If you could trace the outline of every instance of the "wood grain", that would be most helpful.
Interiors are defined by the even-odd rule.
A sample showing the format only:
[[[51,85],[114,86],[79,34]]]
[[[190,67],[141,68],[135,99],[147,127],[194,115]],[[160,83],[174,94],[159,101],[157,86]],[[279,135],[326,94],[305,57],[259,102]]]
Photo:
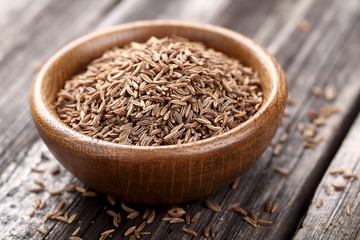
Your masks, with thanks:
[[[316,191],[301,227],[297,233],[295,239],[360,239],[360,196],[359,192],[360,188],[360,182],[358,178],[344,179],[342,174],[330,174],[331,171],[337,169],[344,169],[346,173],[354,173],[360,176],[360,139],[359,135],[360,129],[360,115],[359,115],[327,170]],[[346,184],[346,188],[342,191],[336,191],[330,184]],[[327,195],[323,187],[325,183],[329,185],[331,189],[330,195]],[[316,207],[321,198],[324,206]]]
[[[198,222],[190,226],[200,233],[205,226],[218,227],[220,239],[291,239],[312,200],[313,194],[359,110],[359,103],[360,35],[360,9],[358,0],[342,1],[338,0],[260,1],[241,0],[237,1],[224,1],[216,14],[210,14],[206,21],[228,27],[252,38],[271,50],[286,71],[291,95],[297,104],[289,106],[291,125],[287,128],[281,128],[276,136],[276,141],[285,130],[290,135],[278,157],[273,157],[270,147],[258,162],[241,178],[238,188],[234,191],[226,187],[206,198],[220,202],[223,208],[237,201],[248,211],[253,208],[260,211],[268,200],[277,201],[280,205],[273,215],[264,212],[262,218],[274,221],[273,225],[254,229],[244,221],[240,215],[230,211],[215,213],[205,208],[202,199],[181,206],[191,213],[202,212]],[[6,60],[2,54],[0,69],[2,94],[0,98],[1,119],[0,150],[0,227],[4,232],[2,239],[67,239],[77,226],[81,226],[80,236],[86,239],[99,238],[102,231],[112,228],[111,219],[104,211],[104,206],[111,207],[102,195],[99,199],[82,199],[78,193],[65,195],[68,208],[74,213],[79,212],[79,223],[69,225],[52,221],[43,225],[40,221],[45,212],[37,212],[32,220],[22,216],[28,214],[33,196],[26,192],[32,185],[32,177],[40,177],[29,172],[29,168],[41,163],[40,152],[49,153],[39,138],[32,122],[27,104],[29,89],[33,76],[31,61],[44,61],[60,47],[79,36],[99,28],[133,20],[166,17],[186,20],[172,7],[182,8],[183,1],[140,1],[124,0],[117,4],[113,2],[77,1],[41,1],[38,6],[29,8],[23,1],[1,1],[0,18],[3,39],[8,41],[0,41],[1,52],[7,53]],[[307,109],[318,109],[326,103],[324,99],[313,96],[310,89],[315,85],[323,89],[329,83],[335,84],[340,96],[332,103],[342,107],[341,112],[331,117],[328,123],[319,130],[329,134],[317,148],[305,150],[301,147],[302,141],[295,127],[300,122],[307,122]],[[194,239],[182,232],[182,225],[172,225],[161,221],[168,208],[158,207],[156,221],[144,229],[153,233],[154,239]],[[67,171],[62,171],[61,175],[44,177],[53,188],[60,187],[69,182],[79,183]],[[125,230],[135,224],[141,224],[141,219],[123,220],[114,236],[120,237]],[[356,236],[356,231],[342,232],[344,228],[335,227],[330,229],[332,236]],[[298,20],[306,18],[311,26],[310,32],[304,33],[298,27]],[[290,176],[281,176],[270,170],[276,166],[284,167],[290,170]],[[48,206],[56,205],[64,196],[48,197]],[[50,232],[44,237],[34,231],[34,227],[43,227]],[[193,13],[202,12],[201,6],[194,4]],[[49,162],[54,167],[57,163],[51,155]],[[47,198],[46,192],[40,197]],[[113,209],[121,209],[117,204]],[[141,209],[145,206],[132,206]]]

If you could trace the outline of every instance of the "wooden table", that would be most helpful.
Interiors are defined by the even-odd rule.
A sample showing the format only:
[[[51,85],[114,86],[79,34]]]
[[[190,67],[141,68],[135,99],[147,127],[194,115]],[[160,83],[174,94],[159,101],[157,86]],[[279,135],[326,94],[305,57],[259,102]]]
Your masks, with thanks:
[[[44,182],[46,190],[62,189],[67,184],[71,183],[85,187],[57,163],[39,137],[30,114],[28,100],[35,65],[43,62],[69,41],[92,31],[120,23],[145,19],[180,19],[211,23],[232,29],[250,37],[268,49],[278,60],[286,72],[289,90],[293,103],[289,102],[283,124],[274,138],[274,147],[270,146],[252,168],[240,177],[237,188],[226,187],[205,198],[177,206],[184,208],[191,216],[200,211],[201,215],[198,221],[189,225],[183,223],[171,224],[162,220],[172,206],[147,207],[156,209],[156,220],[143,229],[151,235],[144,235],[141,239],[196,239],[182,230],[184,225],[198,233],[197,239],[205,239],[202,233],[204,228],[217,229],[215,235],[222,239],[360,239],[360,179],[353,178],[345,179],[342,173],[330,174],[333,169],[344,169],[346,173],[360,174],[360,117],[357,117],[360,105],[360,2],[356,0],[301,0],[297,1],[279,0],[256,1],[252,0],[219,0],[173,1],[158,0],[60,1],[42,0],[36,1],[0,0],[0,87],[1,91],[0,108],[0,239],[67,239],[80,226],[77,236],[83,239],[99,239],[102,232],[113,228],[112,239],[124,239],[124,231],[133,226],[140,226],[143,217],[128,219],[118,200],[113,207],[102,194],[93,198],[85,198],[77,191],[63,191],[58,195],[51,195],[46,191],[39,193],[29,193],[30,189],[40,187],[32,181],[37,178]],[[323,107],[329,105],[338,107],[340,111],[329,116],[323,125],[318,127],[315,137],[323,137],[322,141],[312,148],[305,148],[300,126],[304,123],[307,130],[310,122]],[[240,213],[225,208],[236,202],[249,213],[253,209],[259,213],[258,218],[272,221],[272,225],[254,228],[244,220]],[[70,215],[79,214],[72,224],[50,219],[43,224],[44,216],[55,209],[61,200],[67,201],[64,208]],[[312,93],[322,92],[329,85],[335,87],[337,94],[336,99],[330,100]],[[217,201],[223,209],[216,214],[204,206],[204,199]],[[107,208],[121,213],[122,220],[118,228],[113,226],[113,218],[106,213]],[[36,199],[47,202],[43,209],[36,209],[33,217],[29,217]],[[264,212],[268,200],[278,206],[273,213]],[[143,213],[146,206],[126,204]],[[281,167],[288,171],[287,175],[274,171],[274,167]],[[60,173],[52,176],[51,171],[59,166]],[[332,184],[337,186],[345,184],[342,190],[336,191]],[[43,235],[34,229],[43,228],[47,233]],[[43,173],[34,172],[31,168],[44,169]],[[329,186],[329,194],[325,192],[324,184]]]

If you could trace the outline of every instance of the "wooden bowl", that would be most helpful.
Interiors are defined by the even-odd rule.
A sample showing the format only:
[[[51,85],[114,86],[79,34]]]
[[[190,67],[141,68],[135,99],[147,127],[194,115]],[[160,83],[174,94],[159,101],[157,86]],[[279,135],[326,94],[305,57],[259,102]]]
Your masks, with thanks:
[[[89,186],[103,193],[131,202],[149,204],[173,204],[197,199],[229,184],[251,166],[266,149],[281,122],[287,96],[287,86],[283,71],[274,58],[253,41],[235,32],[219,27],[205,24],[177,21],[162,21],[137,22],[120,25],[96,32],[77,39],[60,50],[46,63],[34,81],[31,92],[30,102],[33,118],[42,139],[59,162],[74,175]],[[85,136],[70,128],[59,119],[53,106],[58,91],[64,86],[64,82],[84,70],[87,64],[115,46],[122,46],[132,41],[144,42],[152,36],[161,37],[170,36],[175,34],[199,42],[238,59],[245,65],[251,67],[259,73],[263,90],[264,102],[258,112],[248,120],[230,131],[218,136],[188,144],[163,146],[131,146],[112,143]]]

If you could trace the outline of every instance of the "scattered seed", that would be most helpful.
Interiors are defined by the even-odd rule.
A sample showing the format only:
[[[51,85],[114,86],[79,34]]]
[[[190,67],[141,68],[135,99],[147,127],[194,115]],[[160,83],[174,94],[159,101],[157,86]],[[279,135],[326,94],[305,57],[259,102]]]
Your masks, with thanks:
[[[209,229],[211,229],[207,226],[208,227],[205,227],[203,231],[203,235],[206,237],[209,237]]]
[[[135,211],[135,210],[131,208],[126,205],[125,204],[122,200],[121,205],[122,209],[127,212],[130,213],[136,212]]]
[[[318,97],[321,97],[323,93],[321,88],[319,87],[314,86],[313,88],[312,86],[312,90],[311,90],[314,95]]]
[[[141,232],[145,227],[147,223],[145,222],[147,221],[143,221],[142,224],[140,224],[138,228],[136,230],[139,232]]]
[[[267,212],[270,212],[271,211],[272,203],[270,200],[266,203],[264,210]]]
[[[183,229],[183,231],[195,237],[199,236],[197,234],[193,229],[187,228],[185,226],[181,229]]]
[[[339,185],[333,184],[332,185],[336,191],[341,191],[345,189],[346,188],[346,184]]]
[[[65,204],[66,204],[65,200],[61,200],[56,209],[57,210],[59,211],[64,208]]]
[[[254,209],[252,209],[250,213],[250,215],[254,222],[257,223],[257,217]]]
[[[28,192],[35,193],[39,193],[44,191],[44,188],[32,188],[28,190],[30,191]]]
[[[42,173],[46,170],[45,169],[37,168],[38,167],[33,167],[30,169],[34,172],[38,173]]]
[[[52,169],[50,173],[53,175],[56,175],[60,173],[60,168],[56,167],[58,168],[54,168],[53,171]]]
[[[127,236],[131,234],[136,228],[136,226],[133,226],[128,229],[127,230],[124,234],[124,236]]]
[[[151,224],[155,219],[155,213],[156,215],[155,210],[152,210],[146,222],[148,223],[146,224]]]
[[[236,180],[232,183],[232,187],[231,187],[233,190],[237,188],[239,184],[239,178],[235,179]]]
[[[326,194],[329,196],[331,192],[330,189],[329,185],[326,183],[324,183],[324,186],[323,184]]]
[[[42,234],[45,235],[47,234],[47,231],[42,228],[36,228],[37,231]]]
[[[36,199],[38,198],[33,198],[33,202],[32,200],[33,204],[33,207],[36,209],[38,209],[41,203],[41,199],[40,198]]]
[[[299,122],[297,126],[297,128],[298,132],[302,134],[305,128],[305,126],[303,122]]]
[[[48,190],[48,193],[52,195],[58,195],[64,190],[62,189],[56,189],[54,190]]]
[[[74,184],[68,184],[64,187],[64,191],[65,190],[69,192],[75,191],[77,186]]]
[[[276,204],[275,202],[272,206],[271,210],[269,211],[272,213],[274,213],[276,210],[278,206],[277,202]]]
[[[242,218],[252,226],[255,228],[257,228],[257,225],[252,218],[246,216]]]
[[[350,207],[348,203],[346,206],[346,212],[349,217],[350,215]]]
[[[292,98],[290,94],[288,94],[287,101],[286,100],[287,104],[292,105],[296,104],[295,103],[295,100]]]
[[[36,178],[32,181],[34,181],[34,183],[42,187],[43,188],[45,188],[45,185],[43,181],[39,179]]]
[[[177,208],[173,208],[168,211],[168,214],[172,217],[179,217],[183,216],[186,212],[183,208],[175,207]]]
[[[280,144],[276,144],[274,148],[273,153],[276,157],[277,156],[280,154],[282,147],[282,145]]]
[[[280,138],[280,142],[282,143],[286,142],[287,138],[288,140],[288,135],[285,131],[281,136]]]
[[[205,200],[205,203],[207,207],[211,210],[215,212],[221,212],[221,208],[217,202],[210,200]]]
[[[136,212],[132,212],[127,215],[127,219],[133,219],[139,216],[140,216],[140,212],[138,211],[134,211]]]
[[[353,178],[357,179],[359,176],[357,174],[353,173],[347,173],[349,174],[345,174],[344,173],[343,178],[348,179]]]
[[[257,222],[259,225],[266,226],[270,225],[274,222],[265,220],[259,219],[257,219]]]
[[[342,174],[346,171],[343,169],[334,169],[329,172],[329,173],[333,175],[336,174]]]
[[[173,218],[168,222],[171,223],[182,223],[186,221],[182,218]]]
[[[75,236],[71,236],[70,235],[69,240],[84,240],[82,238]]]
[[[39,208],[39,210],[43,209],[46,205],[46,201],[41,201],[41,202],[38,208]]]
[[[240,203],[236,203],[229,205],[227,209],[228,210],[233,210],[239,207],[240,207]]]
[[[70,217],[67,222],[70,224],[75,220],[78,215],[79,214],[74,214],[71,216]]]
[[[320,208],[323,204],[323,200],[321,197],[316,205],[316,208]]]
[[[278,173],[284,175],[288,175],[289,174],[289,170],[286,169],[281,167],[274,167],[273,170]]]
[[[306,33],[308,33],[310,31],[311,27],[310,23],[305,19],[301,19],[299,23],[298,24],[299,29],[303,32]]]
[[[116,204],[116,200],[112,197],[113,196],[107,195],[107,200],[110,204],[110,205],[114,206]]]
[[[322,116],[326,118],[327,118],[332,115],[336,113],[340,112],[340,108],[336,106],[332,105],[324,105],[321,109],[320,111]]]
[[[72,236],[76,236],[79,232],[81,228],[79,227],[77,228],[76,229],[72,234]]]
[[[219,230],[217,228],[213,228],[211,232],[211,237],[214,239],[216,236],[216,232]]]
[[[185,216],[185,220],[186,224],[190,225],[191,223],[191,218],[189,213],[186,213]]]
[[[244,216],[247,216],[247,213],[243,208],[239,207],[234,209],[236,210],[234,211],[236,211]]]
[[[200,210],[199,212],[196,213],[191,220],[191,224],[192,223],[198,222],[197,221],[199,218],[201,214]]]
[[[331,84],[328,84],[325,88],[324,93],[326,100],[331,101],[335,99],[337,95],[337,92],[335,86]]]
[[[29,216],[30,218],[34,216],[35,212],[35,208],[34,210],[33,208],[29,214]]]
[[[115,229],[112,229],[105,231],[102,233],[101,232],[101,236],[99,240],[105,240],[111,233],[115,231]]]
[[[75,189],[77,191],[81,193],[87,192],[86,191],[86,189],[84,187],[76,186]]]
[[[135,229],[134,232],[134,236],[137,238],[135,239],[140,239],[141,237],[138,231]]]

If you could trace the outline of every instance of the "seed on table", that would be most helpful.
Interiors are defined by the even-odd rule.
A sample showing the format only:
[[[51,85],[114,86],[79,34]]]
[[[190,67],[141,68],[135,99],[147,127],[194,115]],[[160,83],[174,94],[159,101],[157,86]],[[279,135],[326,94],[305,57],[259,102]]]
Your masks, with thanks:
[[[329,196],[331,192],[330,189],[329,185],[326,183],[324,183],[324,186],[323,184],[326,194]]]
[[[34,181],[34,183],[42,187],[43,188],[45,188],[45,185],[43,181],[39,179],[36,178],[32,181]]]
[[[235,207],[235,211],[236,211],[244,216],[247,216],[247,212],[242,208],[241,207],[237,207],[236,209]]]
[[[257,228],[257,225],[252,218],[246,216],[242,218],[252,226],[255,228]]]
[[[183,223],[186,221],[182,218],[173,218],[168,222],[172,224],[177,223]]]
[[[201,214],[201,212],[197,212],[193,217],[191,220],[191,224],[192,223],[198,222],[197,221],[199,218]]]
[[[316,208],[320,208],[323,204],[323,200],[321,197],[316,205]]]
[[[333,169],[332,171],[331,169],[329,173],[333,175],[336,174],[343,174],[345,171],[345,169]]]
[[[207,207],[211,210],[215,212],[221,212],[221,208],[217,202],[210,200],[205,200],[205,203]]]
[[[124,234],[124,236],[127,236],[131,234],[136,228],[136,226],[133,226],[129,228],[129,230],[128,228]]]
[[[152,210],[146,222],[148,223],[146,224],[148,224],[152,223],[155,219],[155,214],[156,214],[155,210]]]
[[[257,222],[259,225],[266,226],[270,225],[274,222],[265,220],[259,219],[257,219]]]
[[[320,87],[314,86],[314,88],[313,86],[311,90],[312,92],[315,96],[320,97],[323,95],[322,89]]]
[[[277,156],[280,154],[282,147],[282,145],[280,144],[276,144],[274,148],[273,153],[276,157]]]
[[[325,88],[324,93],[326,100],[331,101],[335,99],[337,95],[337,92],[335,86],[331,84],[327,84]]]
[[[341,191],[345,189],[346,188],[346,184],[339,185],[335,184],[332,184],[332,185],[336,191]]]
[[[277,202],[276,204],[275,202],[272,206],[272,207],[270,211],[270,213],[274,213],[276,210],[278,206]]]
[[[76,236],[79,232],[81,228],[79,226],[72,234],[72,236]]]
[[[44,191],[44,188],[40,187],[42,188],[33,188],[29,189],[29,192],[34,193],[40,193]]]
[[[206,237],[209,237],[209,232],[210,228],[208,227],[209,226],[205,227],[203,231],[203,235]]]
[[[352,178],[357,179],[359,176],[357,174],[353,173],[347,173],[349,174],[345,174],[344,173],[343,178],[348,179]]]
[[[197,234],[193,229],[187,228],[184,226],[183,229],[183,231],[195,237],[199,236]]]
[[[173,208],[168,211],[168,214],[172,217],[179,217],[183,216],[186,212],[183,208],[181,208],[175,207],[177,208]]]
[[[284,175],[288,175],[289,174],[289,170],[285,169],[287,168],[279,167],[274,167],[273,170],[278,173]]]
[[[191,223],[191,218],[189,213],[186,213],[185,218],[185,220],[186,224],[190,225]]]
[[[45,235],[47,234],[47,231],[45,229],[41,228],[36,228],[37,231],[42,234]]]

